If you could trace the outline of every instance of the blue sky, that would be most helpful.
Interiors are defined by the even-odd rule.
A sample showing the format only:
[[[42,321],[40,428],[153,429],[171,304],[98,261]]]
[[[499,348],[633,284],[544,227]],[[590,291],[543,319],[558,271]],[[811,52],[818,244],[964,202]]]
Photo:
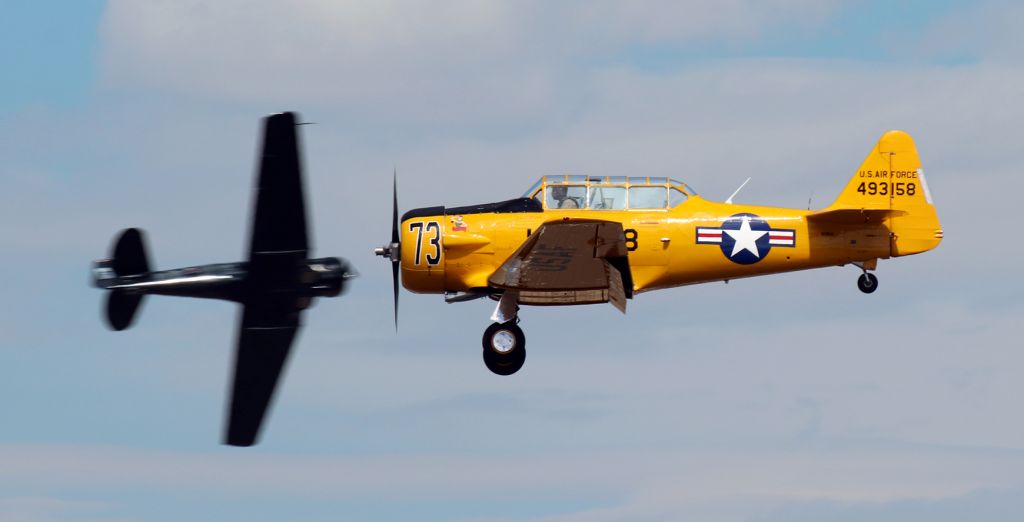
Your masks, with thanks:
[[[27,106],[37,105],[70,108],[87,104],[90,90],[96,78],[96,58],[99,48],[99,24],[103,13],[104,3],[98,0],[86,0],[69,3],[34,2],[21,0],[5,2],[5,15],[0,24],[0,30],[4,35],[4,44],[0,52],[0,66],[5,72],[3,99],[0,111],[7,112]]]
[[[0,520],[376,520],[553,521],[1006,520],[1024,515],[1024,419],[1018,414],[1024,356],[1016,348],[1022,289],[1016,261],[1024,253],[1005,226],[1016,221],[1014,194],[1019,193],[1022,40],[1015,25],[1023,10],[1009,2],[749,2],[331,2],[292,3],[10,2],[0,23],[0,273],[6,273],[0,331]],[[444,305],[439,297],[402,294],[401,332],[391,327],[390,269],[370,252],[388,238],[391,171],[398,168],[401,207],[469,204],[517,196],[540,175],[558,172],[668,176],[685,180],[708,198],[722,200],[751,175],[739,201],[787,206],[828,205],[884,130],[907,129],[916,139],[948,239],[930,254],[881,262],[879,292],[865,297],[855,290],[856,270],[844,267],[638,295],[625,317],[608,306],[523,311],[531,354],[522,372],[506,380],[487,373],[479,358],[479,337],[491,312],[489,302]],[[362,275],[342,298],[319,302],[309,313],[261,445],[245,450],[218,445],[237,310],[226,303],[149,298],[132,330],[113,334],[100,322],[101,293],[87,285],[89,261],[104,256],[116,231],[131,225],[147,229],[152,258],[159,268],[242,259],[259,116],[294,109],[316,124],[302,128],[316,254],[346,256]]]

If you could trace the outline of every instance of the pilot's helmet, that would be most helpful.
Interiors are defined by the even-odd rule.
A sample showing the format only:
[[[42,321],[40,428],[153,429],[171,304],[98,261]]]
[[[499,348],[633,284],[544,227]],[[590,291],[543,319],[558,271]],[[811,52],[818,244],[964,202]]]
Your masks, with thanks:
[[[569,187],[563,186],[554,186],[552,189],[552,197],[556,200],[564,200],[567,196],[567,188]]]

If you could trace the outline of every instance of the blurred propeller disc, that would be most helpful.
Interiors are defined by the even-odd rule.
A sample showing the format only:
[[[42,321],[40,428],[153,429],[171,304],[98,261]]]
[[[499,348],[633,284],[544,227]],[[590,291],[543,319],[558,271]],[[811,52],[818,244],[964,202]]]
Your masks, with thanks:
[[[392,253],[391,254],[393,279],[394,305],[394,317],[396,332],[398,328],[399,279],[400,265],[400,242],[398,216],[397,189],[397,168],[393,173],[393,214],[391,244]]]
[[[392,264],[393,287],[394,297],[394,317],[396,332],[398,328],[398,309],[401,253],[400,242],[398,209],[397,196],[397,169],[394,170],[393,177],[393,204],[392,227],[391,242],[383,247],[377,248],[374,251],[376,255],[389,258]]]

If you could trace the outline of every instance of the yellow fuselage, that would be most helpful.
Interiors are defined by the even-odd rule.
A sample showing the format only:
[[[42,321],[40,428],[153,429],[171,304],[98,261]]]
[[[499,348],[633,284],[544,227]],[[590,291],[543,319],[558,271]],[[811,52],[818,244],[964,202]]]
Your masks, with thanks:
[[[488,279],[523,243],[531,232],[547,222],[582,219],[620,222],[625,232],[634,293],[684,285],[860,262],[869,263],[892,254],[889,228],[886,223],[822,223],[806,218],[813,212],[808,210],[716,203],[692,195],[687,201],[673,208],[649,210],[607,210],[547,209],[542,212],[494,213],[418,216],[404,220],[401,225],[401,261],[402,283],[408,290],[419,293],[459,292],[488,287]],[[730,257],[736,242],[727,239],[727,247],[698,237],[698,231],[707,231],[711,241],[727,220],[736,223],[736,214],[751,214],[785,236],[781,241],[765,249],[763,238],[755,261],[743,264]]]

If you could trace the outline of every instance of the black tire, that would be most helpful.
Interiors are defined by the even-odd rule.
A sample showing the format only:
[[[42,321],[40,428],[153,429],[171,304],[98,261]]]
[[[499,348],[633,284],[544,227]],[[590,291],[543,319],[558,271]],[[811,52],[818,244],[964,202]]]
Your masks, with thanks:
[[[868,273],[864,273],[858,278],[857,285],[860,291],[866,294],[874,293],[878,286],[878,278],[874,274]]]
[[[483,359],[486,367],[495,374],[505,376],[514,374],[521,369],[525,361],[526,354],[525,347],[525,336],[522,330],[517,326],[514,320],[503,323],[494,323],[485,330],[482,341],[483,353]]]

